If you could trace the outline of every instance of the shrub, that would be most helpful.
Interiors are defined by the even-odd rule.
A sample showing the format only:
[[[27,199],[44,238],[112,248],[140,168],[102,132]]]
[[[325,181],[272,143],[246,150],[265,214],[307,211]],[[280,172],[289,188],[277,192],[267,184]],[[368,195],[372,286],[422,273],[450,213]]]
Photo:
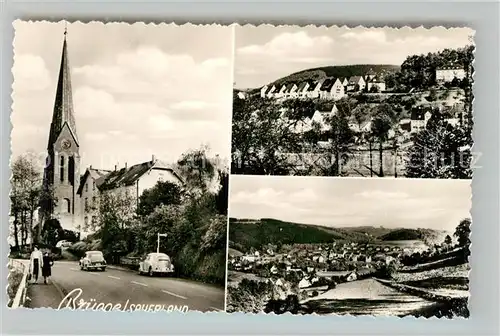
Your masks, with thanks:
[[[9,297],[8,307],[11,307],[12,304],[18,289],[23,277],[23,268],[19,267],[12,267],[10,264],[8,268],[9,269],[8,280],[7,293]]]

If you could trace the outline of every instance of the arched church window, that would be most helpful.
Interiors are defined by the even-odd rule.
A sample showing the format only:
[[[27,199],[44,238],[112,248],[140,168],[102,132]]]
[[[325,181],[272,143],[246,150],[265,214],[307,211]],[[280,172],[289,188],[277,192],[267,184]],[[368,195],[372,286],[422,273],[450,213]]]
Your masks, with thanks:
[[[71,185],[74,185],[75,171],[75,164],[74,157],[72,156],[70,156],[68,162],[68,180]]]
[[[63,211],[64,210],[67,213],[71,213],[71,204],[70,199],[66,198],[65,197],[63,205],[64,207]]]
[[[63,182],[64,182],[64,174],[65,176],[64,172],[65,160],[64,156],[61,155],[60,160],[60,181]]]

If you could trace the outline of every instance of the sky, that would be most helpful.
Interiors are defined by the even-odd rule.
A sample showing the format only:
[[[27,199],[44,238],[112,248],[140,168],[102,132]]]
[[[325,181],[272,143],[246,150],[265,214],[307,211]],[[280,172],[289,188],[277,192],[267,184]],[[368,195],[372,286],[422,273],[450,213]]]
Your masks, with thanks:
[[[106,24],[94,23],[67,23],[68,53],[72,79],[73,101],[83,167],[91,165],[95,168],[113,169],[116,164],[121,167],[151,160],[152,155],[170,162],[177,160],[184,151],[208,145],[213,155],[218,154],[222,157],[229,158],[233,75],[234,34],[231,27],[216,26],[127,24],[123,23]],[[60,64],[65,22],[24,22],[19,20],[14,23],[15,35],[14,41],[13,94],[11,146],[14,157],[30,150],[45,160],[50,125]]]
[[[235,86],[240,89],[260,87],[277,79],[298,71],[323,66],[359,64],[387,64],[400,65],[410,55],[420,54],[442,50],[446,48],[459,48],[471,44],[470,39],[474,34],[474,30],[467,28],[458,28],[448,29],[441,27],[437,27],[429,29],[421,28],[364,28],[360,26],[355,28],[335,27],[330,28],[309,26],[305,27],[289,26],[274,27],[270,25],[250,26],[237,26],[235,34]]]
[[[427,228],[453,232],[461,219],[470,218],[471,198],[472,194],[469,180],[419,179],[385,179],[302,177],[254,176],[232,175],[230,182],[230,202],[229,213],[230,217],[251,219],[270,218],[299,223],[333,227],[382,226],[389,228]]]

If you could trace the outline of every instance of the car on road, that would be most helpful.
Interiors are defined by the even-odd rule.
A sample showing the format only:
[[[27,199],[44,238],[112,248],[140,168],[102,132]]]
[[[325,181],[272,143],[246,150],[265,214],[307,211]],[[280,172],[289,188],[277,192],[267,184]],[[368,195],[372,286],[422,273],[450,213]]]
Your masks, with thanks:
[[[81,270],[98,270],[105,271],[106,267],[106,262],[104,258],[103,253],[100,251],[86,251],[85,254],[83,258],[81,258],[79,263],[80,265]]]
[[[62,240],[58,242],[57,241],[56,248],[65,249],[71,246],[72,244],[72,243],[66,240]]]
[[[139,264],[139,274],[147,274],[151,276],[158,274],[161,275],[166,275],[174,273],[174,266],[171,261],[170,257],[166,254],[162,253],[149,253]]]

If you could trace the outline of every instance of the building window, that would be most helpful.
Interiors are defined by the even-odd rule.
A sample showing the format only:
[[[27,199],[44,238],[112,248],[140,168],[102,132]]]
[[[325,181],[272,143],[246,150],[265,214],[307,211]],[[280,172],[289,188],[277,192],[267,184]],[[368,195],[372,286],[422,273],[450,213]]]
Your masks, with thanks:
[[[92,190],[95,191],[96,183],[97,182],[93,181],[93,185]]]
[[[84,218],[84,222],[85,228],[87,228],[89,223],[88,221],[88,217],[86,215]]]
[[[75,169],[75,165],[74,158],[72,155],[68,160],[68,180],[71,185],[74,185]]]
[[[64,172],[65,160],[64,156],[61,156],[60,159],[60,181],[63,182],[64,182],[64,174],[65,176]]]
[[[63,204],[63,211],[67,213],[71,213],[71,203],[70,199],[66,198],[65,197]]]
[[[88,192],[88,183],[86,183],[85,186],[85,192]]]
[[[85,211],[88,211],[88,198],[85,198],[84,205]]]

